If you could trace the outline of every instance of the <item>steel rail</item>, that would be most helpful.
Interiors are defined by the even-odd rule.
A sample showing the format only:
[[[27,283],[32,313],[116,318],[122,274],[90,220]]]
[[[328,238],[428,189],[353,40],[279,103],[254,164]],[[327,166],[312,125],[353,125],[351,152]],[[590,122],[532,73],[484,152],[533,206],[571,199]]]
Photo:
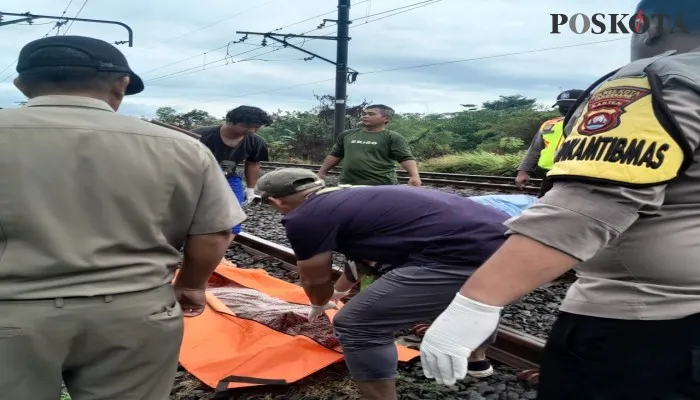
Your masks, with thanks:
[[[518,331],[506,326],[498,327],[496,342],[487,350],[487,356],[492,359],[501,363],[520,370],[529,370],[538,369],[541,355],[544,349],[545,341],[539,338]],[[292,249],[244,232],[235,235],[234,241],[255,254],[273,257],[281,261],[283,268],[296,272],[296,257]],[[340,271],[334,269],[334,278],[337,279],[340,275]]]
[[[494,176],[469,175],[440,173],[429,173],[422,173],[421,179],[424,183],[439,186],[450,186],[462,188],[476,188],[501,191],[509,193],[518,193],[539,194],[540,190],[538,186],[526,186],[522,190],[513,184],[499,183],[493,182],[510,182],[514,178]],[[309,169],[318,172],[320,166],[308,164],[278,163],[273,162],[262,162],[264,168],[287,167],[295,167]],[[193,138],[198,139],[202,136],[188,130],[155,120],[149,120],[153,124],[180,132]],[[398,179],[404,183],[409,180],[404,171],[399,171]],[[339,174],[339,172],[333,171],[328,172],[332,174]],[[537,179],[531,182],[537,183]]]
[[[461,180],[433,178],[430,176],[442,176],[437,173],[421,173],[421,181],[426,184],[437,186],[451,186],[461,188],[473,188],[495,190],[510,193],[524,193],[536,195],[540,194],[540,188],[536,186],[527,186],[522,189],[513,184],[491,182],[486,176],[482,177],[478,175],[470,175],[448,174],[446,175],[454,175],[460,178],[470,178],[477,177],[478,180]],[[293,165],[299,168],[309,169],[315,172],[319,172],[318,166],[297,164],[287,164]],[[409,180],[408,176],[399,174],[397,178],[400,182],[405,183]],[[327,173],[333,175],[339,175],[341,172],[332,170]],[[266,163],[262,168],[274,168],[270,163]],[[286,169],[286,163],[273,163]],[[511,177],[508,182],[512,181]]]
[[[421,177],[434,179],[457,180],[488,181],[510,183],[514,181],[515,177],[503,176],[476,175],[472,174],[445,173],[435,172],[425,172],[421,171],[420,173]],[[283,168],[290,167],[294,167],[317,170],[321,167],[320,165],[306,164],[300,164],[276,162],[261,162],[262,167],[273,168],[279,167]],[[539,186],[542,182],[542,179],[531,179],[530,182]],[[398,176],[408,176],[406,171],[400,170],[396,170]],[[331,171],[337,173],[333,170],[341,171],[342,167],[335,166]]]

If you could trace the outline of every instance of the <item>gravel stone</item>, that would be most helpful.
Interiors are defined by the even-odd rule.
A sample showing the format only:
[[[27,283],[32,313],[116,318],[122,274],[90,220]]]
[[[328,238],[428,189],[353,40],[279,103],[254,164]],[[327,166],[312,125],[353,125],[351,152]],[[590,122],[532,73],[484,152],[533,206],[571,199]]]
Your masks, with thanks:
[[[468,377],[451,388],[424,377],[419,358],[411,362],[398,364],[399,378],[397,382],[398,399],[404,400],[440,399],[445,400],[535,400],[536,391],[517,380],[514,369],[494,363],[494,375],[481,379]],[[349,379],[345,363],[337,363],[298,382],[282,388],[258,387],[234,390],[228,395],[241,400],[263,399],[270,400],[314,399],[323,400],[360,400],[356,387]],[[572,281],[569,277],[545,286],[524,297],[518,302],[504,308],[502,315],[502,324],[541,338],[546,338],[556,317],[558,307]],[[247,218],[243,223],[243,231],[279,244],[289,246],[281,221],[282,215],[266,204],[245,207]],[[300,285],[298,274],[282,269],[281,263],[267,257],[254,256],[244,251],[240,245],[233,244],[226,254],[226,258],[242,268],[262,268],[273,276]],[[170,400],[201,400],[214,398],[214,393],[185,371],[180,370]],[[445,187],[432,187],[440,190],[465,196],[495,194],[491,191]],[[345,259],[341,254],[334,254],[334,264],[340,265]],[[335,185],[335,177],[331,176],[327,183]]]

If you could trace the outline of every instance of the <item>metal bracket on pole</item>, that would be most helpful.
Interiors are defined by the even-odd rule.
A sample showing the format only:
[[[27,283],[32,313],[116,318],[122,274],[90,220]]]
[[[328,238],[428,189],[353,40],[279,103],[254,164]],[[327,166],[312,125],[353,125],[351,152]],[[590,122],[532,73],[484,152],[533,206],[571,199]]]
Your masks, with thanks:
[[[239,34],[245,35],[241,41],[245,40],[248,35],[254,35],[263,36],[263,47],[265,44],[265,40],[270,39],[281,44],[286,47],[290,47],[336,66],[335,105],[334,112],[335,116],[334,129],[335,136],[338,136],[345,128],[347,85],[355,82],[360,73],[348,67],[348,43],[351,38],[349,36],[349,26],[351,22],[349,18],[349,13],[351,4],[351,0],[338,0],[338,16],[337,20],[324,19],[322,24],[318,26],[320,28],[328,21],[337,23],[338,29],[336,36],[312,36],[266,32],[235,31]],[[295,45],[288,42],[287,38],[297,38],[327,40],[333,40],[337,42],[336,57],[336,62]]]
[[[45,19],[64,20],[99,23],[119,25],[125,28],[128,33],[128,42],[129,47],[133,47],[133,31],[129,26],[124,23],[116,21],[76,18],[60,16],[39,15],[28,12],[24,13],[8,13],[0,11],[0,26],[9,25],[24,22],[31,22],[36,19]],[[2,21],[3,16],[7,16],[24,17],[8,21]],[[121,44],[125,42],[117,42]]]

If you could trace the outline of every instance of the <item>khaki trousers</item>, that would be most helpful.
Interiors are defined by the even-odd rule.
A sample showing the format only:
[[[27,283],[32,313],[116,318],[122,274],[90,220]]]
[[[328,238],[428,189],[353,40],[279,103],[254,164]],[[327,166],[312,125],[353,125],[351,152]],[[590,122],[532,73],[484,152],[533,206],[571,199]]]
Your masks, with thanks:
[[[66,385],[72,400],[167,400],[174,383],[183,331],[183,316],[170,284],[156,289],[143,292],[88,298],[74,298],[27,301],[0,301],[0,399],[59,400],[62,379]]]

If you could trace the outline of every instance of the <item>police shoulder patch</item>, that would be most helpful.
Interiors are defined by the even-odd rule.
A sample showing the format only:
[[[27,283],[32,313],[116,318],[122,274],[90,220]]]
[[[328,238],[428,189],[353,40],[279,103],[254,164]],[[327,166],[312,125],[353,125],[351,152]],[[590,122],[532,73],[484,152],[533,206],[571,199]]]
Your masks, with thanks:
[[[624,77],[613,79],[604,83],[595,90],[587,100],[581,113],[576,120],[569,134],[555,157],[553,168],[547,175],[553,180],[573,179],[613,183],[624,186],[650,186],[668,182],[676,177],[684,161],[684,153],[682,147],[657,117],[654,102],[663,100],[655,97],[649,79],[645,77]]]
[[[546,121],[541,125],[540,130],[541,132],[546,133],[551,132],[556,124],[560,122],[565,118],[562,117],[557,117]]]

